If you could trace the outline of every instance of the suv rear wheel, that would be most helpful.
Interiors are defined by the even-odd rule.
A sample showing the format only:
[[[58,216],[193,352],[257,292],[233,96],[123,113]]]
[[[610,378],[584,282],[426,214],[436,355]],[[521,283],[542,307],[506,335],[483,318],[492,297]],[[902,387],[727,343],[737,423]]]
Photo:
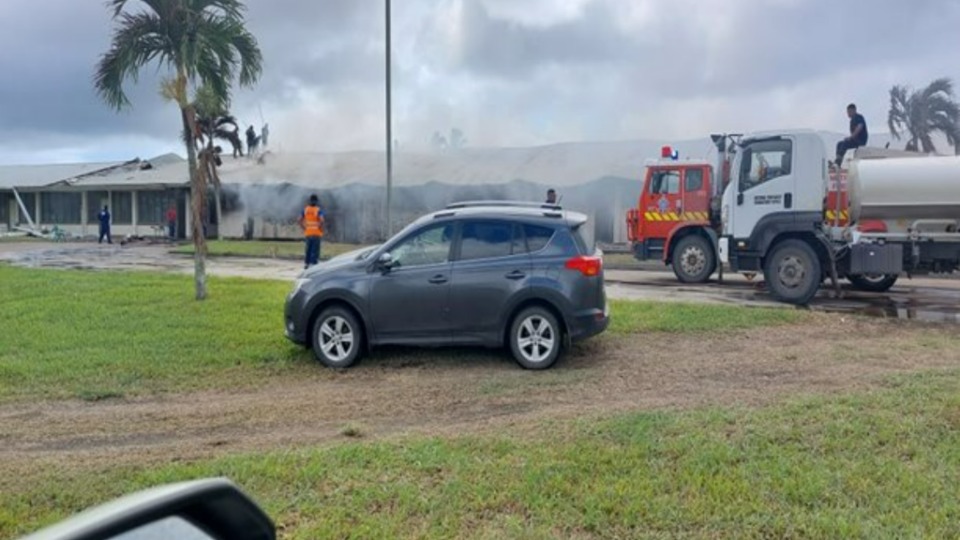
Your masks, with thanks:
[[[324,310],[317,318],[314,324],[312,335],[312,348],[317,359],[326,366],[334,368],[345,368],[354,364],[359,357],[362,344],[362,328],[354,315],[349,311],[340,307],[332,307]]]
[[[514,357],[521,366],[528,369],[547,369],[555,363],[560,354],[562,343],[560,326],[555,316],[549,311],[540,307],[532,307],[524,310],[515,318],[510,331],[510,346]]]

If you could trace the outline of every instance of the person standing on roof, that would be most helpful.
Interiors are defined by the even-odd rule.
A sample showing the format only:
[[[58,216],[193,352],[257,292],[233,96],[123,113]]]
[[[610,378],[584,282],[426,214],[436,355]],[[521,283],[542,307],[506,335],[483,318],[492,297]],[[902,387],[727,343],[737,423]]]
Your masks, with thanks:
[[[111,215],[106,204],[98,215],[99,227],[99,235],[98,244],[102,243],[103,239],[106,238],[108,244],[112,244],[111,231],[110,232],[111,222]]]
[[[867,145],[868,135],[867,125],[864,117],[857,112],[857,106],[852,103],[847,106],[847,114],[850,119],[850,136],[838,142],[836,149],[836,159],[835,164],[839,168],[847,151]]]
[[[546,204],[550,204],[552,205],[557,204],[557,195],[555,190],[551,188],[552,189],[548,189],[547,193],[547,197],[545,202]]]
[[[305,269],[313,265],[318,264],[320,258],[322,239],[324,235],[325,215],[319,205],[319,200],[316,194],[312,194],[309,199],[309,203],[304,209],[298,221],[304,233],[306,246],[305,253]]]

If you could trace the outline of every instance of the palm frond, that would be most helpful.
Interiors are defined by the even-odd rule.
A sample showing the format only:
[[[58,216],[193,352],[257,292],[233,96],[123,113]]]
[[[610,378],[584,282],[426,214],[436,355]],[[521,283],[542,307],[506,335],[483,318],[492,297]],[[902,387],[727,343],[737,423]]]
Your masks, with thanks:
[[[888,128],[891,134],[894,138],[899,140],[907,118],[907,95],[908,89],[902,86],[897,85],[890,89],[890,109],[888,115]]]
[[[97,66],[94,78],[94,85],[97,92],[107,104],[118,109],[130,104],[123,89],[123,83],[128,79],[137,82],[140,68],[156,58],[168,62],[172,51],[162,35],[162,25],[160,19],[155,15],[144,13],[134,15],[121,13],[119,28],[114,35],[109,51],[102,56]]]
[[[933,81],[921,92],[924,99],[928,99],[942,93],[948,98],[953,98],[953,82],[948,78],[940,78]]]

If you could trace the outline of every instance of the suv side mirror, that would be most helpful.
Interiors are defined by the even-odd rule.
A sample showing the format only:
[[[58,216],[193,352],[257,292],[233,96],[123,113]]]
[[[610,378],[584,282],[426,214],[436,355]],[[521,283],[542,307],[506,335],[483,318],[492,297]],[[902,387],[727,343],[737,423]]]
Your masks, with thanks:
[[[386,252],[381,254],[377,262],[379,267],[384,271],[388,271],[396,266],[396,262],[393,258],[391,252]]]
[[[163,538],[180,538],[184,540],[276,540],[275,526],[262,509],[229,480],[224,478],[213,478],[166,485],[134,493],[94,508],[26,537],[21,540],[148,540]]]

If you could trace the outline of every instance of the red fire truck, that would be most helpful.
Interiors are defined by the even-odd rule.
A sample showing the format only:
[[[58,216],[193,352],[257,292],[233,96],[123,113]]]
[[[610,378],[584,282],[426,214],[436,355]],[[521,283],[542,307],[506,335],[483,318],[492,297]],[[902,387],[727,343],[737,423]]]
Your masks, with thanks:
[[[685,283],[705,283],[717,269],[717,241],[721,218],[719,200],[730,179],[730,165],[740,134],[722,134],[710,136],[718,150],[720,177],[716,178],[714,165],[704,160],[680,160],[676,150],[668,146],[661,148],[661,158],[648,162],[637,207],[627,212],[627,229],[634,256],[640,260],[661,260],[672,268],[678,279]],[[848,206],[846,190],[846,170],[831,170],[824,221],[834,225],[846,225],[848,218]],[[881,232],[885,228],[882,222],[862,223],[859,229],[864,232]],[[773,171],[790,167],[789,163],[764,164]]]

